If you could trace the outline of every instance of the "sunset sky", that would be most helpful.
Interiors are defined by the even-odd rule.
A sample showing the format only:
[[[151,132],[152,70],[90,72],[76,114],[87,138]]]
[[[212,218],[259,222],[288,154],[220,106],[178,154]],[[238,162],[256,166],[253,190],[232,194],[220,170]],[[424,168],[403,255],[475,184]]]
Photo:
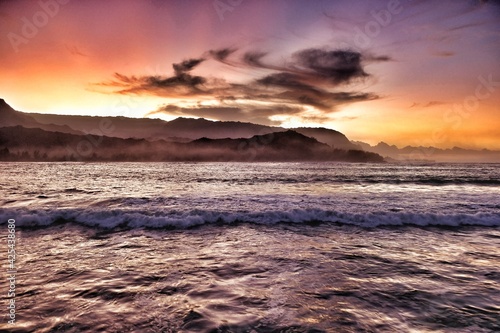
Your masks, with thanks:
[[[411,145],[500,149],[500,2],[471,0],[415,1],[318,1],[219,0],[195,1],[69,0],[12,1],[4,0],[0,2],[0,96],[16,109],[29,112],[160,118],[170,120],[180,116],[242,121],[289,127],[318,126],[339,130],[350,138],[374,144],[383,141],[400,146]]]

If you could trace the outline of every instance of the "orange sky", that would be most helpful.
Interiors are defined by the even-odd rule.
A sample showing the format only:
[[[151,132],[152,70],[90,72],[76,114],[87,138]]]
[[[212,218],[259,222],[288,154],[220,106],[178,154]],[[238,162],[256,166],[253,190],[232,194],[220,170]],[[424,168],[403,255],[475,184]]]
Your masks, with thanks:
[[[411,145],[500,149],[500,19],[500,6],[495,1],[430,1],[424,2],[390,1],[193,1],[79,1],[0,1],[0,96],[15,108],[22,111],[66,114],[144,116],[172,119],[178,116],[201,116],[216,120],[236,120],[288,126],[321,126],[340,130],[353,140],[360,140],[373,144],[383,141],[400,146]]]

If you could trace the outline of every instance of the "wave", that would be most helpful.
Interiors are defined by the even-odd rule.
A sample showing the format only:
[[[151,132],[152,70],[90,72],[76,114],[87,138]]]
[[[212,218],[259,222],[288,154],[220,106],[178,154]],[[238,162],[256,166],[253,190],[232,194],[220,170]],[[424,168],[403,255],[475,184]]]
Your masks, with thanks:
[[[339,177],[334,175],[325,179],[325,177],[310,177],[306,176],[288,177],[264,177],[247,179],[231,178],[224,179],[216,178],[200,178],[192,180],[198,183],[226,183],[242,185],[249,184],[253,185],[256,184],[278,183],[283,184],[301,184],[305,183],[310,184],[319,183],[342,184],[391,185],[420,185],[437,186],[460,185],[460,186],[469,185],[491,187],[498,187],[500,184],[500,179],[472,177],[458,177],[454,178],[436,177],[418,177],[418,176],[406,178],[391,176],[382,177],[366,176],[361,176],[357,175],[355,178]]]
[[[267,211],[255,212],[247,211],[229,212],[197,209],[186,211],[159,211],[132,209],[108,209],[96,208],[74,209],[44,209],[32,210],[23,208],[15,209],[0,209],[0,224],[6,224],[9,219],[15,219],[17,227],[43,227],[55,224],[72,222],[91,227],[97,227],[106,229],[123,228],[153,228],[182,229],[204,225],[232,224],[241,222],[261,224],[294,223],[310,224],[319,223],[334,223],[371,228],[387,226],[438,226],[449,227],[472,226],[482,226],[495,227],[500,226],[500,213],[450,214],[441,213],[378,211],[367,213],[359,213],[345,212],[317,209],[296,209],[284,211]]]

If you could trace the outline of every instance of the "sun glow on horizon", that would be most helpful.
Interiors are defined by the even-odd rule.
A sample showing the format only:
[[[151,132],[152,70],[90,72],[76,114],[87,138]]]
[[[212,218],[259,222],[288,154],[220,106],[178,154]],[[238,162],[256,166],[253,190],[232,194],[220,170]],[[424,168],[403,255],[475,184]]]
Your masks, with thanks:
[[[375,143],[383,141],[400,146],[426,144],[439,147],[470,146],[481,148],[500,149],[500,97],[499,90],[500,71],[496,61],[500,55],[499,6],[494,3],[478,1],[462,2],[401,3],[401,10],[395,10],[386,25],[379,24],[373,13],[388,10],[385,1],[354,3],[346,0],[291,3],[280,0],[269,3],[244,2],[224,14],[224,20],[208,1],[188,5],[180,1],[162,2],[111,1],[107,2],[73,2],[66,4],[32,37],[23,37],[23,17],[29,18],[42,9],[36,1],[0,2],[0,13],[8,19],[0,21],[0,29],[26,39],[23,43],[15,44],[11,37],[0,40],[3,57],[0,63],[0,96],[19,111],[73,115],[144,117],[171,120],[179,117],[248,122],[289,128],[302,127],[324,127],[341,131],[351,139]]]

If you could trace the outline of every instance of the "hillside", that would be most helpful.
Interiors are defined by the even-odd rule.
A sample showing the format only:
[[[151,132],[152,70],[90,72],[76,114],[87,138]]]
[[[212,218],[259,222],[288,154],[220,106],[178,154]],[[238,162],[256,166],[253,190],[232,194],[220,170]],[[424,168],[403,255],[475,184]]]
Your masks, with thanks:
[[[327,145],[293,131],[271,133],[253,137],[249,139],[212,139],[204,138],[185,143],[178,143],[162,141],[151,142],[144,139],[125,139],[91,135],[77,135],[15,126],[0,128],[0,160],[9,161],[249,161],[339,161],[362,162],[382,162],[383,160],[379,155],[360,151],[352,151],[333,149]]]

